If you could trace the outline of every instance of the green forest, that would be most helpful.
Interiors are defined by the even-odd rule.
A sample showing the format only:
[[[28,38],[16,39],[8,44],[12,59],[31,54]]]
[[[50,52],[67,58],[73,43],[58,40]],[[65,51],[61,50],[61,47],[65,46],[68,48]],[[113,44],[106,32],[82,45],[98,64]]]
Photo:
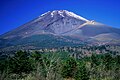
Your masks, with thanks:
[[[12,54],[6,55],[1,55],[0,58],[0,80],[120,80],[120,56],[118,51],[113,49],[118,49],[119,52],[119,47],[102,46],[103,47],[77,47],[75,48],[67,47],[59,49],[49,49],[33,50],[27,51],[21,50],[16,52]],[[85,52],[86,52],[86,54],[82,54]],[[80,51],[83,50],[85,51]]]

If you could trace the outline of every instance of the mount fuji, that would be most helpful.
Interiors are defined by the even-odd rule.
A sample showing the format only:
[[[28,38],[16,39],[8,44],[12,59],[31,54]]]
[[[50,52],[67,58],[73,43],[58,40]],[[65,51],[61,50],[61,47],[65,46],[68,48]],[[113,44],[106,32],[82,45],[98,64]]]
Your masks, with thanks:
[[[36,18],[29,22],[15,29],[4,34],[0,36],[0,50],[9,50],[30,49],[49,48],[67,46],[76,46],[89,44],[94,45],[94,44],[101,45],[111,44],[112,45],[120,45],[120,29],[119,29],[112,27],[106,25],[95,21],[93,20],[88,20],[72,12],[70,12],[66,10],[56,10],[52,11],[49,11]]]

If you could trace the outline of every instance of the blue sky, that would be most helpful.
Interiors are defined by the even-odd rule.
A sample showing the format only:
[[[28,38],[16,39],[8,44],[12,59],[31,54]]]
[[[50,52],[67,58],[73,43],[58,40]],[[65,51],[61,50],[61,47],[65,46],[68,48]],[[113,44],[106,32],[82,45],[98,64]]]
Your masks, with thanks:
[[[66,10],[71,11],[85,18],[90,20],[94,20],[105,24],[113,27],[120,28],[120,0],[0,0],[0,34],[2,34],[6,32],[14,29],[26,23],[44,13],[48,11],[57,10]]]

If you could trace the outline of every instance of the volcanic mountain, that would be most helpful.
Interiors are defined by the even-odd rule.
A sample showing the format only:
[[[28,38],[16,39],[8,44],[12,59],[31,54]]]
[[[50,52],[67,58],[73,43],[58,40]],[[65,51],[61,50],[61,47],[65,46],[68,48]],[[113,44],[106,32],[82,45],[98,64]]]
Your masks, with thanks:
[[[42,48],[55,47],[68,46],[72,46],[88,44],[100,44],[98,45],[105,44],[120,44],[120,29],[114,28],[101,23],[97,22],[93,20],[88,20],[80,16],[66,10],[56,10],[52,11],[49,11],[43,14],[37,18],[15,29],[4,34],[0,36],[0,48],[3,49],[24,49],[31,49]]]

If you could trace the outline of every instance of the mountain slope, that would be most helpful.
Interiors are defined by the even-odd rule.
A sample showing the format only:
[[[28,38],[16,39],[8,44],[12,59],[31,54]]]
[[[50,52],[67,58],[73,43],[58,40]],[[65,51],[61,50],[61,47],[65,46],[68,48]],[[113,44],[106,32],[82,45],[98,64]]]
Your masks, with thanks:
[[[61,34],[65,32],[73,29],[86,22],[87,20],[81,17],[79,17],[76,15],[65,10],[59,10],[61,11],[55,10],[57,11],[48,12],[33,20],[29,22],[28,23],[21,26],[16,29],[14,29],[14,30],[7,33],[2,36],[4,38],[12,38],[17,36],[21,36],[23,37],[39,34]],[[62,16],[60,12],[62,12],[63,15]]]
[[[86,19],[71,12],[64,10],[57,10],[53,11],[48,11],[47,13],[43,14],[37,18],[15,29],[4,34],[0,36],[0,48],[4,48],[14,46],[21,46],[28,47],[30,46],[42,48],[43,47],[49,47],[47,46],[55,47],[66,46],[79,45],[87,42],[90,43],[95,43],[95,42],[107,44],[115,44],[119,43],[120,39],[120,29],[110,27],[101,23],[99,23],[95,21],[91,21]],[[44,35],[44,39],[43,37]]]

